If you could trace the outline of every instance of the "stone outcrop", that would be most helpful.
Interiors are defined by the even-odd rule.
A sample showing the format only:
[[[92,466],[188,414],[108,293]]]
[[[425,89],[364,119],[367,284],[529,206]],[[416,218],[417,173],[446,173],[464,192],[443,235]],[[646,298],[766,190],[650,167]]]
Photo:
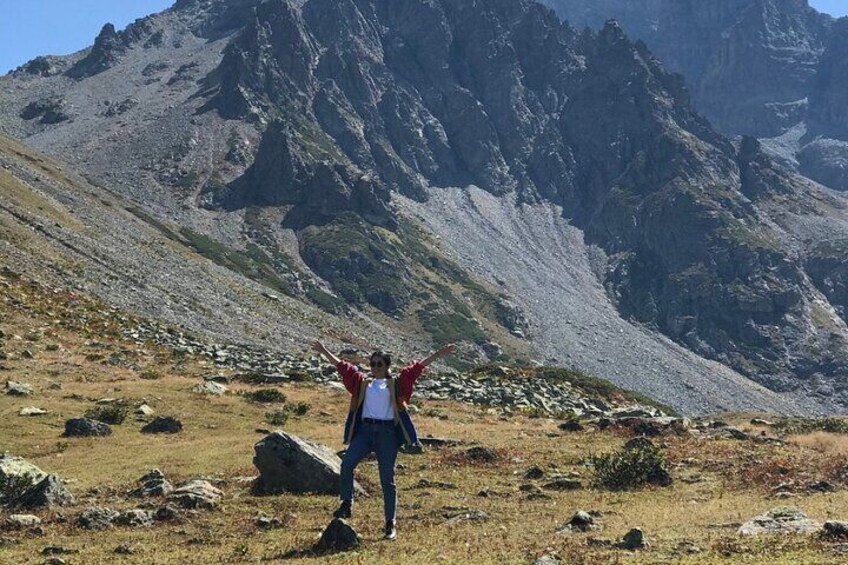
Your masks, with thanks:
[[[815,532],[821,528],[820,524],[808,518],[806,514],[797,508],[785,508],[781,507],[772,510],[762,515],[753,518],[741,526],[738,531],[739,535],[750,536],[765,534],[802,534]]]

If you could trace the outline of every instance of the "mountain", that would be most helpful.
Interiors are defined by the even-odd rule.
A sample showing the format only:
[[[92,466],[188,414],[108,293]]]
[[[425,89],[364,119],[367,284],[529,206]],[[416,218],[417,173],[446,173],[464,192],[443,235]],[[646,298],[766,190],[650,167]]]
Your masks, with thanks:
[[[120,32],[106,25],[91,48],[66,58],[40,58],[0,79],[0,125],[4,132],[61,158],[133,203],[154,222],[168,222],[178,241],[238,275],[280,292],[311,310],[370,323],[361,330],[372,344],[389,334],[412,342],[463,340],[468,362],[545,359],[599,374],[688,411],[763,408],[785,411],[840,410],[845,399],[846,340],[844,275],[838,241],[848,241],[843,198],[774,165],[754,138],[729,142],[692,108],[682,79],[667,72],[642,43],[633,43],[616,23],[595,32],[577,32],[544,7],[525,0],[281,0],[233,2],[185,0]],[[296,342],[303,344],[326,328],[307,324]],[[234,332],[255,340],[250,325]]]
[[[844,172],[848,159],[848,134],[844,113],[844,54],[848,45],[848,23],[818,12],[803,0],[718,0],[707,2],[692,0],[543,0],[564,18],[579,27],[588,26],[597,29],[609,18],[617,19],[629,35],[645,42],[668,69],[682,74],[691,89],[695,107],[726,135],[748,135],[763,139],[765,148],[782,163],[821,183],[839,190],[848,189],[848,179]]]

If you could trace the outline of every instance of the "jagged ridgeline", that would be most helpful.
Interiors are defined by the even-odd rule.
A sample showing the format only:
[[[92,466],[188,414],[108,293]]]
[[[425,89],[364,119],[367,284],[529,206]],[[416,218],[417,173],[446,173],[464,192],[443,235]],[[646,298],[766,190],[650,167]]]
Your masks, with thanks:
[[[106,27],[91,49],[67,59],[37,59],[3,80],[38,85],[13,95],[0,91],[0,111],[14,134],[74,157],[85,169],[182,224],[169,237],[258,282],[336,313],[355,308],[437,341],[465,338],[492,360],[528,352],[527,320],[507,293],[471,275],[471,268],[421,223],[412,218],[405,203],[438,200],[449,186],[482,191],[530,210],[534,204],[555,204],[586,245],[600,250],[593,274],[628,325],[628,335],[660,332],[699,355],[723,363],[776,391],[825,387],[840,394],[846,365],[845,292],[830,283],[843,264],[825,248],[809,272],[808,254],[784,220],[790,215],[831,218],[833,224],[846,225],[838,203],[804,180],[774,166],[754,138],[731,143],[693,109],[681,76],[667,73],[642,42],[632,42],[614,22],[597,31],[577,32],[545,6],[525,0],[245,0],[237,2],[182,0],[167,12],[138,22],[121,32]],[[94,86],[118,91],[96,109],[85,106]],[[673,375],[650,374],[652,390],[662,389],[662,378],[687,380],[683,368]],[[541,237],[532,244],[549,254],[562,251]],[[688,353],[677,349],[667,357],[682,367]],[[157,215],[137,210],[137,215],[155,226]],[[502,256],[528,253],[528,249],[510,248]],[[574,344],[556,343],[559,352],[568,352]],[[548,307],[536,299],[537,316]],[[297,238],[282,242],[282,231]]]
[[[222,62],[213,76],[215,92],[207,106],[226,116],[268,124],[254,162],[243,176],[216,191],[214,202],[223,207],[294,205],[289,219],[298,225],[317,224],[301,238],[305,258],[315,270],[330,278],[346,297],[362,296],[388,312],[405,303],[405,288],[383,288],[341,266],[353,263],[347,250],[328,250],[327,243],[347,240],[343,233],[364,235],[368,225],[397,227],[389,202],[394,191],[426,199],[427,187],[475,185],[496,194],[516,193],[522,201],[552,200],[612,257],[606,283],[622,314],[650,324],[703,355],[721,360],[779,390],[796,387],[792,373],[845,366],[841,352],[809,346],[817,334],[808,310],[814,290],[755,204],[758,199],[794,192],[793,179],[772,170],[753,140],[738,150],[692,110],[680,78],[665,72],[642,44],[633,44],[614,23],[599,32],[578,34],[538,4],[512,1],[458,2],[312,0],[302,5],[278,1],[259,4],[252,20],[227,47]],[[365,221],[344,222],[338,214],[347,209]],[[342,231],[327,239],[313,235],[333,229]]]

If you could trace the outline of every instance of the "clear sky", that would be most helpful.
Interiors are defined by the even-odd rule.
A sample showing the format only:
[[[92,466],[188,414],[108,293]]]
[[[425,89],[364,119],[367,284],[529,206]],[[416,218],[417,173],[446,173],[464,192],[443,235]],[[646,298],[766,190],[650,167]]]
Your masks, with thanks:
[[[97,34],[105,23],[112,22],[119,31],[138,18],[161,11],[172,6],[175,0],[0,0],[0,76],[39,55],[63,55],[75,52],[92,44]]]
[[[137,18],[166,9],[173,4],[173,0],[0,0],[0,76],[37,56],[50,54],[59,55],[69,54],[91,45],[96,35],[105,23],[110,22],[119,30]],[[848,0],[810,0],[810,4],[820,10],[838,16],[848,15]]]

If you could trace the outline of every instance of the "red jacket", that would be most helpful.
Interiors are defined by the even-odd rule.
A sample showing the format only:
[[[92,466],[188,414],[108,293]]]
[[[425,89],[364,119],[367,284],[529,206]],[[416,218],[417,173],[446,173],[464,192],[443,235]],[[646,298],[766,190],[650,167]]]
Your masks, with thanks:
[[[408,403],[413,393],[414,384],[423,372],[426,366],[419,361],[415,361],[402,369],[397,379],[397,384],[399,388],[399,394],[400,398],[403,402]],[[352,364],[342,360],[336,367],[337,371],[341,374],[343,383],[350,394],[355,395],[359,389],[359,385],[366,377],[365,373],[361,372]]]

